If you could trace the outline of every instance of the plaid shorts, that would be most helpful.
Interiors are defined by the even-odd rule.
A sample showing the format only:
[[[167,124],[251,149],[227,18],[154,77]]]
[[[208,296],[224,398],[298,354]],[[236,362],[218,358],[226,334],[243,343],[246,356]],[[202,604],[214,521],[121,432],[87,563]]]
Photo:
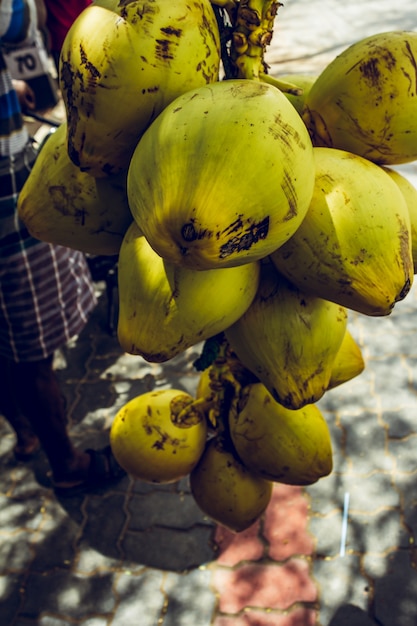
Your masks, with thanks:
[[[0,159],[0,356],[18,362],[44,359],[81,331],[87,322],[89,314],[96,305],[93,283],[84,255],[80,252],[42,242],[32,237],[18,217],[16,208],[18,195],[30,171],[36,156],[34,148],[29,143],[24,151],[12,159]]]

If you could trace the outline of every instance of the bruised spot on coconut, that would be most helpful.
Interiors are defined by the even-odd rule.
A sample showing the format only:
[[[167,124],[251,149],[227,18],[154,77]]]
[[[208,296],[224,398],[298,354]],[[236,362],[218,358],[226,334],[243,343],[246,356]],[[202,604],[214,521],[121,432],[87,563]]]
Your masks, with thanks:
[[[235,253],[239,253],[248,250],[260,240],[266,239],[269,229],[270,218],[268,216],[259,222],[250,224],[248,228],[242,233],[233,237],[227,242],[220,247],[219,256],[220,259],[226,258]]]

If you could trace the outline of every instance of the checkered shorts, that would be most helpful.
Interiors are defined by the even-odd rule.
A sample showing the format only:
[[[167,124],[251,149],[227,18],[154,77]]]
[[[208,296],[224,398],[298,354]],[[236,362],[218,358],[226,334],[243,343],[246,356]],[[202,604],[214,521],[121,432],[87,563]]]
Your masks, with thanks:
[[[16,208],[18,194],[28,176],[37,154],[30,143],[24,151],[12,159],[0,159],[0,356],[16,361],[32,361],[46,358],[83,329],[96,302],[92,280],[84,255],[80,252],[42,242],[32,237],[18,217]]]

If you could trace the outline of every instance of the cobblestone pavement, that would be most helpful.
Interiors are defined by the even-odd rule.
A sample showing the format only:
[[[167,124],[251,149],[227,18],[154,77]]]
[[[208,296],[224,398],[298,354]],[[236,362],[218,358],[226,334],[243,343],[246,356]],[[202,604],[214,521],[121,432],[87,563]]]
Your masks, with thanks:
[[[417,285],[388,318],[371,318],[351,313],[348,326],[363,350],[367,368],[360,377],[327,393],[319,404],[330,425],[334,450],[334,471],[329,477],[306,489],[277,484],[265,515],[251,528],[236,536],[205,517],[193,501],[187,480],[162,487],[125,478],[112,488],[59,501],[50,488],[47,464],[42,454],[29,464],[17,464],[12,456],[13,436],[0,415],[0,626],[310,626],[414,626],[417,622],[416,517],[417,359]],[[81,448],[104,446],[115,413],[129,398],[151,389],[175,387],[194,392],[198,377],[192,364],[201,349],[199,345],[164,365],[151,364],[124,353],[106,327],[108,302],[101,283],[99,304],[83,334],[57,355],[57,369],[67,398],[72,437]],[[288,0],[282,10],[269,60],[273,73],[319,70],[339,50],[361,36],[392,28],[416,28],[415,0],[400,0],[394,5],[385,0],[359,0],[355,2]],[[401,168],[417,185],[417,164]]]
[[[0,422],[0,563],[1,625],[14,626],[61,626],[75,624],[86,626],[183,626],[330,626],[378,624],[385,626],[414,626],[416,622],[415,514],[416,366],[417,291],[415,287],[389,318],[369,318],[353,313],[349,327],[364,351],[366,372],[348,384],[330,391],[319,403],[330,424],[334,447],[334,473],[308,489],[277,485],[265,517],[239,536],[216,526],[201,513],[191,497],[187,479],[170,486],[155,486],[126,478],[111,489],[59,501],[48,487],[48,467],[41,453],[30,465],[15,464],[12,454],[13,438],[5,422]],[[192,363],[199,352],[198,346],[163,366],[146,364],[141,358],[124,354],[106,330],[106,298],[103,294],[86,330],[57,357],[57,368],[68,400],[72,434],[79,447],[100,446],[107,442],[109,427],[118,408],[131,397],[149,389],[173,386],[193,392],[197,379]],[[349,498],[346,544],[342,545],[342,513],[347,493]]]

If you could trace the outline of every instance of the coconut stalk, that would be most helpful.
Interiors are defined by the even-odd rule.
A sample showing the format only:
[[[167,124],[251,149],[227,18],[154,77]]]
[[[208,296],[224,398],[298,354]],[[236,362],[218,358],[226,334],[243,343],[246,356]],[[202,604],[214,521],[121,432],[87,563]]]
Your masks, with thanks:
[[[268,66],[265,60],[266,51],[272,40],[275,20],[278,10],[282,3],[275,0],[212,0],[220,26],[222,45],[222,58],[226,79],[246,79],[262,81],[275,86],[281,90],[292,95],[301,95],[302,90],[292,84],[273,77],[268,74]],[[223,19],[227,16],[227,20]]]

